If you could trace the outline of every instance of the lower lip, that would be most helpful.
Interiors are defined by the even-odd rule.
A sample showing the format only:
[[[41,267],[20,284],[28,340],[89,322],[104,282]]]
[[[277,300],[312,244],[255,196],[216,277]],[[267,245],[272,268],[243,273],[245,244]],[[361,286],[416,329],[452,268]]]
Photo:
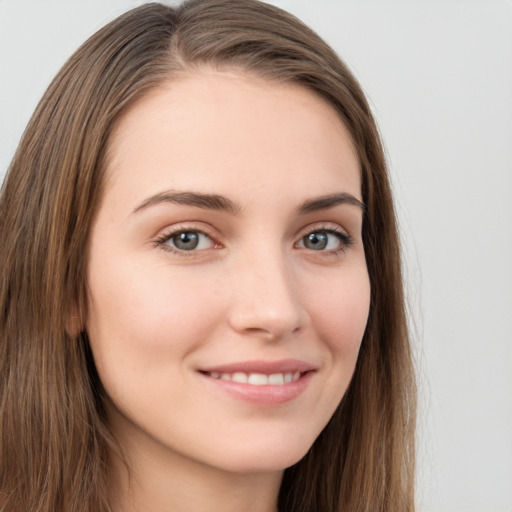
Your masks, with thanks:
[[[209,384],[214,386],[219,390],[233,397],[244,401],[254,405],[265,406],[276,406],[285,404],[299,397],[305,391],[309,384],[314,373],[312,370],[302,374],[298,380],[281,385],[254,385],[219,379],[210,377],[203,373],[199,373]]]

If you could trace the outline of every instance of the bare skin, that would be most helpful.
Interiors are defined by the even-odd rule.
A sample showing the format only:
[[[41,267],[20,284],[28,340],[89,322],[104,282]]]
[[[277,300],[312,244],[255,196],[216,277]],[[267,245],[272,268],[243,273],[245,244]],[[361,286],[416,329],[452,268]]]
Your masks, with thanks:
[[[204,512],[217,511],[276,512],[279,487],[284,469],[300,461],[330,419],[352,377],[368,315],[370,288],[361,234],[362,216],[359,164],[349,135],[333,108],[310,91],[294,85],[272,83],[238,73],[206,71],[169,82],[145,96],[126,113],[112,137],[105,195],[92,229],[88,271],[90,293],[87,329],[99,375],[111,402],[109,421],[131,469],[130,477],[118,460],[112,469],[112,486],[118,512]]]

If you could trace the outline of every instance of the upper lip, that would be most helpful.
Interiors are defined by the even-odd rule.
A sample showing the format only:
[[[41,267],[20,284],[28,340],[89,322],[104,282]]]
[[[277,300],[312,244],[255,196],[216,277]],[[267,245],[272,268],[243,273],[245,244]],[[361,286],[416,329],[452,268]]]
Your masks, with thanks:
[[[276,361],[253,360],[230,363],[203,368],[199,371],[210,373],[216,372],[219,373],[234,373],[238,372],[251,373],[257,373],[269,375],[280,373],[290,373],[299,372],[303,373],[317,369],[313,364],[303,361],[295,359],[285,359]]]

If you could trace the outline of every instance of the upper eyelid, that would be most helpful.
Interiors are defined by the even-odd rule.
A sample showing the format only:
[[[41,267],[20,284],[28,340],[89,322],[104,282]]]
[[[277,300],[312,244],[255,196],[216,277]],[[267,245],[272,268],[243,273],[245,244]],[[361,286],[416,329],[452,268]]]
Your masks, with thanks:
[[[318,228],[310,230],[306,230],[303,234],[299,236],[295,244],[301,243],[307,235],[315,233],[321,233],[321,232],[330,234],[335,236],[339,239],[341,243],[346,245],[350,245],[354,242],[354,238],[350,234],[344,230],[343,231],[339,229],[330,228],[324,227],[326,228]]]
[[[222,247],[222,243],[219,242],[219,237],[211,234],[210,229],[205,229],[190,225],[186,222],[179,223],[173,227],[162,228],[151,240],[152,245],[157,248],[180,255],[192,257],[195,254],[204,252],[213,249],[218,249]],[[177,235],[185,232],[196,232],[206,236],[211,240],[213,247],[205,249],[185,251],[171,246],[167,242]]]
[[[198,258],[206,254],[213,249],[219,249],[223,247],[217,240],[204,230],[190,227],[182,226],[182,227],[163,229],[152,240],[152,246],[169,254],[173,254],[175,257],[184,258]],[[212,243],[212,247],[201,249],[184,250],[177,247],[174,247],[168,243],[172,238],[184,232],[196,232],[204,235],[208,237]]]
[[[160,238],[164,236],[172,236],[183,232],[192,231],[201,233],[213,239],[216,239],[216,230],[210,227],[204,227],[205,224],[203,222],[189,221],[190,222],[184,221],[186,222],[177,223],[171,226],[166,227],[159,230],[156,234],[154,238]],[[200,224],[201,226],[196,225]]]
[[[308,234],[317,231],[329,231],[338,233],[346,236],[351,237],[350,231],[336,222],[332,222],[320,222],[311,224],[305,227],[298,231],[297,235],[296,235],[299,239]]]
[[[157,239],[161,239],[166,238],[168,239],[183,233],[194,232],[204,235],[213,240],[215,239],[207,232],[203,230],[195,228],[185,228],[181,229],[180,227],[180,229],[165,231],[165,230],[159,235],[157,235]]]

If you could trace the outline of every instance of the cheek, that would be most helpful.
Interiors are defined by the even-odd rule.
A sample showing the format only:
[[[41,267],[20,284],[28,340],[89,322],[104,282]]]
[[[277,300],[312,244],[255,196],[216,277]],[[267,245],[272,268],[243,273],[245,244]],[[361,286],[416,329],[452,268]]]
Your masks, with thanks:
[[[209,312],[216,303],[216,289],[212,286],[206,286],[205,280],[197,273],[183,271],[173,272],[164,265],[137,265],[128,263],[116,267],[96,269],[92,266],[89,276],[91,295],[91,318],[95,317],[107,326],[126,329],[140,335],[140,331],[155,332],[161,331],[164,336],[176,331],[176,325],[180,326],[179,332],[187,339],[189,331],[197,327],[197,322],[210,317]]]
[[[319,336],[327,346],[331,353],[334,360],[342,362],[346,365],[355,365],[359,349],[365,330],[368,318],[370,299],[370,286],[368,274],[365,266],[346,273],[338,279],[331,279],[316,293],[310,308],[311,317]]]
[[[326,425],[339,405],[351,381],[357,361],[362,339],[367,325],[370,301],[370,285],[366,267],[358,265],[331,275],[330,279],[316,280],[316,293],[310,293],[308,306],[311,322],[316,334],[317,348],[325,355],[323,370],[324,379],[321,383],[321,390],[316,400],[314,431],[317,436]],[[312,283],[307,287],[312,290]]]
[[[207,341],[221,317],[219,295],[214,286],[204,286],[205,282],[200,276],[193,277],[184,272],[169,274],[165,267],[150,271],[142,266],[134,270],[131,266],[125,269],[121,266],[109,269],[90,267],[90,302],[87,329],[98,371],[106,388],[109,380],[113,386],[115,381],[130,378],[149,369],[153,372],[168,371],[170,361],[181,362],[185,357]],[[175,365],[175,370],[180,371],[179,367]]]

